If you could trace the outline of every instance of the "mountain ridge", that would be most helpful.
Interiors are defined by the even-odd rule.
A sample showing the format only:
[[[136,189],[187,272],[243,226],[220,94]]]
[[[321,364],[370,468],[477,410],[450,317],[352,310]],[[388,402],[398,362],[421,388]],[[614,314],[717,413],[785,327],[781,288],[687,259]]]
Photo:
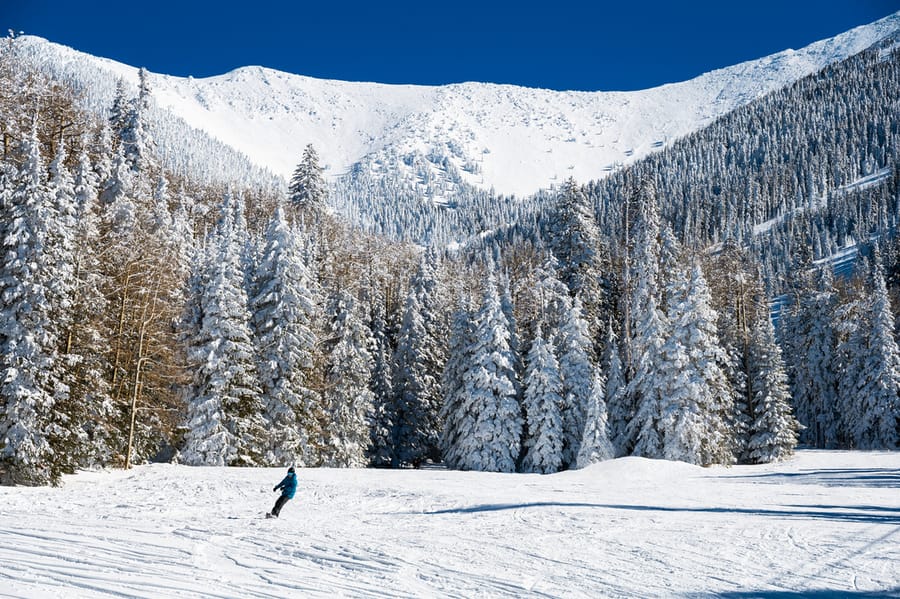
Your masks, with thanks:
[[[392,177],[419,185],[424,173],[403,167],[411,155],[432,156],[434,165],[453,166],[455,176],[471,186],[522,197],[553,186],[570,176],[582,181],[595,180],[654,151],[754,99],[868,47],[900,28],[900,12],[798,50],[790,50],[706,73],[688,81],[628,92],[563,92],[503,84],[466,82],[434,86],[347,82],[296,75],[260,66],[243,66],[224,74],[200,79],[153,74],[150,82],[157,107],[248,157],[253,164],[287,179],[307,142],[315,146],[331,180],[365,172],[366,177]],[[108,111],[118,79],[136,85],[138,69],[108,59],[98,58],[30,35],[23,38],[34,61],[56,76],[81,82],[81,88],[92,88],[86,101],[93,111]],[[455,181],[451,176],[445,186],[451,196]],[[437,166],[432,175],[439,179],[446,176]]]

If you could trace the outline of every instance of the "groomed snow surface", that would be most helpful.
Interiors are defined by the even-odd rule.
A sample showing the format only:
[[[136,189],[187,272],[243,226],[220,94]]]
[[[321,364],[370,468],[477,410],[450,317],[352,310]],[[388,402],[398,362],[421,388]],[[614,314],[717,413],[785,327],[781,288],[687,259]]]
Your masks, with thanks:
[[[284,469],[197,468],[160,464],[119,471],[82,473],[65,479],[62,488],[0,488],[0,597],[662,597],[900,597],[900,453],[801,451],[795,459],[778,465],[705,469],[678,463],[625,458],[558,475],[513,475],[434,470],[402,471],[312,469],[299,471],[300,489],[277,521],[262,518],[277,496],[271,489],[284,475]]]

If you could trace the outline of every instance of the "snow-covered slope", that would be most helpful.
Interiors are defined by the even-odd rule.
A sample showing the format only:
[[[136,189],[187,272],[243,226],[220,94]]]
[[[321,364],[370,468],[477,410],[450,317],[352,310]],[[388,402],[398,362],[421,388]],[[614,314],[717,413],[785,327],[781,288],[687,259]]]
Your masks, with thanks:
[[[164,464],[66,477],[62,488],[0,488],[0,597],[46,597],[584,597],[900,597],[900,453],[801,451],[795,460],[777,465],[702,468],[679,463],[625,457],[581,470],[546,476],[424,470],[300,470],[298,494],[275,521],[261,518],[276,498],[271,489],[285,473],[280,469],[197,468]]]
[[[402,165],[404,158],[415,154],[447,159],[466,182],[503,193],[527,195],[571,176],[580,181],[595,179],[650,152],[753,99],[866,48],[900,28],[900,12],[892,16],[798,50],[791,50],[708,73],[689,81],[636,92],[563,92],[481,83],[467,83],[434,87],[354,83],[315,79],[259,67],[244,67],[221,76],[199,79],[156,75],[151,79],[157,104],[183,121],[247,155],[253,162],[287,178],[308,142],[314,144],[333,178],[355,168],[375,169],[391,177],[416,176]],[[48,71],[79,83],[89,104],[99,111],[110,105],[116,81],[121,76],[135,85],[138,73],[134,67],[87,55],[36,37],[24,37],[27,53]]]

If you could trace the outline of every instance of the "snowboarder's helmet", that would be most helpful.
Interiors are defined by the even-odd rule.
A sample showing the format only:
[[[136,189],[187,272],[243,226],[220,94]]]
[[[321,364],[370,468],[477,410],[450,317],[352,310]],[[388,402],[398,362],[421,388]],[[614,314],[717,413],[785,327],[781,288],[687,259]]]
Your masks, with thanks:
[[[295,471],[294,467],[292,466],[293,467],[289,467],[288,472],[290,473],[294,473]]]

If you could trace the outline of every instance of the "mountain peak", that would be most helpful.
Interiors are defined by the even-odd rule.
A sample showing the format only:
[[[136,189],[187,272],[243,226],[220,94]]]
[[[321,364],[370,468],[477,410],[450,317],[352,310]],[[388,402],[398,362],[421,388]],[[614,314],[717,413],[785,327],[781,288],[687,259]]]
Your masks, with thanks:
[[[361,168],[414,153],[435,156],[455,169],[466,183],[506,194],[527,195],[553,186],[570,177],[580,181],[595,180],[655,150],[754,99],[868,47],[900,29],[900,12],[798,50],[790,49],[765,57],[707,73],[691,80],[633,92],[564,92],[473,82],[436,86],[394,85],[317,79],[257,66],[240,67],[222,75],[204,78],[153,75],[153,94],[158,106],[191,126],[248,156],[253,163],[288,178],[307,143],[314,144],[331,179]],[[95,110],[107,110],[119,77],[135,83],[137,68],[83,54],[36,37],[25,37],[33,58],[45,69],[68,80],[82,81],[82,88],[91,88],[89,100]]]

